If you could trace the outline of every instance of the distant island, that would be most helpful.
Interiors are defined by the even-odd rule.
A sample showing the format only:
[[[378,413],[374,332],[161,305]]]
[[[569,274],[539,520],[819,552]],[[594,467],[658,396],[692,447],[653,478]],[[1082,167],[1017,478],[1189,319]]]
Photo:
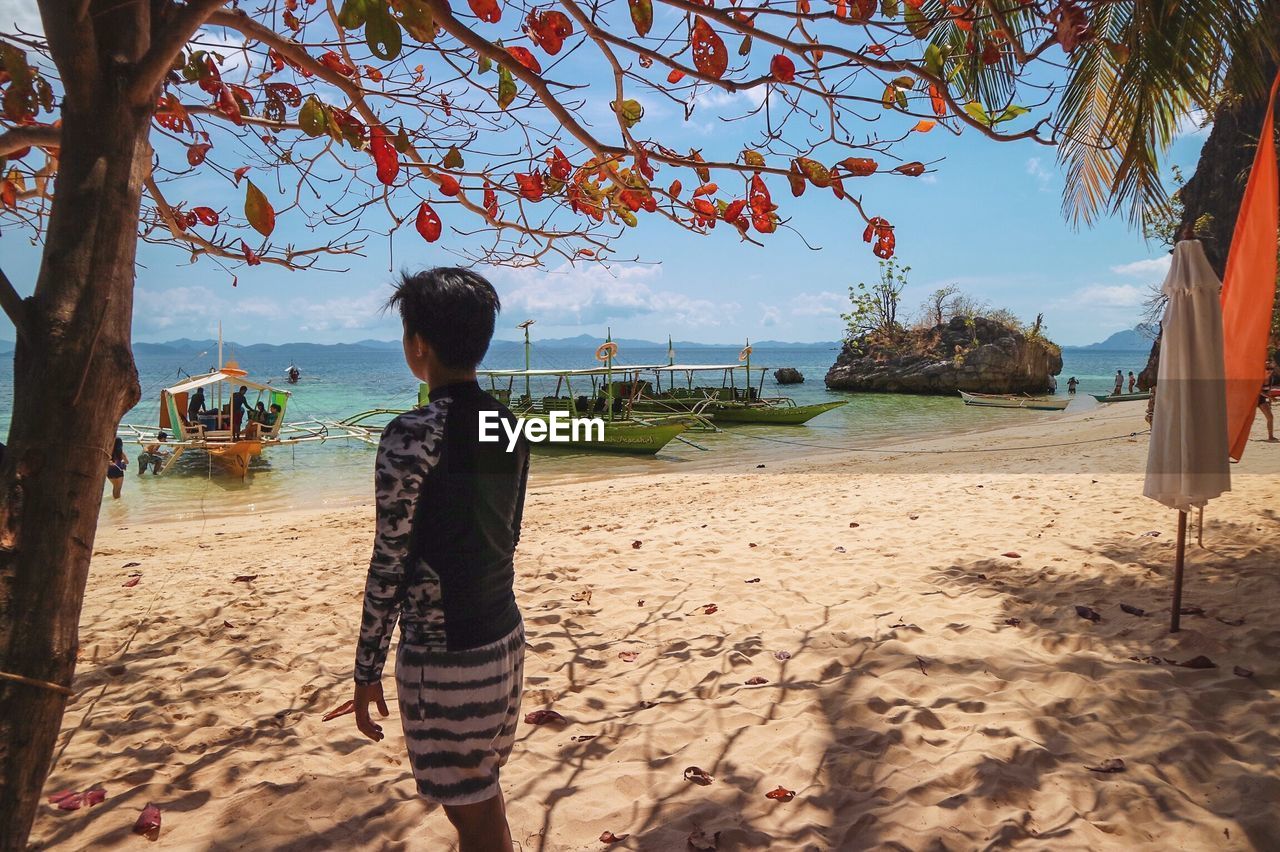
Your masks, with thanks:
[[[1140,351],[1145,352],[1151,349],[1155,331],[1143,323],[1134,328],[1120,331],[1113,334],[1103,341],[1081,346],[1063,346],[1064,351]]]

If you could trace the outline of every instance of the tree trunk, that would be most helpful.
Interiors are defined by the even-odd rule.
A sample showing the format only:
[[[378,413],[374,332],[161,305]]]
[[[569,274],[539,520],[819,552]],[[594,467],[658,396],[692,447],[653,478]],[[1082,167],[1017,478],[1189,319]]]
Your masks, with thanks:
[[[1198,233],[1209,261],[1219,278],[1223,277],[1239,210],[1256,151],[1259,132],[1265,116],[1269,87],[1277,72],[1277,60],[1266,52],[1236,54],[1233,58],[1227,81],[1240,84],[1243,65],[1263,80],[1262,87],[1237,85],[1243,92],[1237,97],[1227,98],[1214,114],[1213,127],[1202,149],[1195,172],[1179,192],[1184,209],[1180,232],[1199,224]],[[1147,365],[1138,377],[1139,387],[1146,391],[1156,385],[1160,341],[1158,336],[1150,352]]]
[[[66,702],[76,663],[78,624],[109,457],[118,421],[140,395],[131,349],[131,326],[137,231],[142,183],[150,167],[149,126],[151,108],[130,103],[126,83],[128,67],[148,29],[146,3],[91,10],[94,33],[85,35],[50,13],[51,0],[43,9],[52,52],[68,93],[62,105],[61,152],[41,266],[33,296],[25,301],[14,361],[14,407],[9,443],[0,477],[0,672],[30,680],[0,679],[0,850],[24,849],[37,808]],[[72,18],[70,9],[54,9]]]

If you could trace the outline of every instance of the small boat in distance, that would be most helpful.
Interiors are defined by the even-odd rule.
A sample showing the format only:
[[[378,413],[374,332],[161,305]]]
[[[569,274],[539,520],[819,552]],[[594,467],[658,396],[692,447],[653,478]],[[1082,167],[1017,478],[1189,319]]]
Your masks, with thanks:
[[[1142,392],[1115,394],[1090,394],[1100,403],[1106,403],[1148,400],[1151,396],[1151,392]]]
[[[223,363],[220,330],[218,366],[207,373],[189,377],[160,391],[158,423],[153,427],[121,423],[117,435],[126,443],[144,447],[143,457],[139,459],[140,472],[148,464],[155,473],[165,473],[187,451],[204,452],[211,462],[240,478],[247,476],[251,461],[269,447],[346,438],[377,444],[365,430],[350,428],[342,424],[316,420],[285,422],[292,392],[251,380],[234,360]],[[240,387],[245,387],[248,410],[244,413],[238,437],[233,430],[233,397]],[[192,417],[190,402],[197,393],[205,400],[204,409]]]
[[[285,372],[286,381],[290,384],[297,384],[301,376],[301,371],[296,365],[291,364]]]
[[[1024,396],[1009,394],[984,394],[959,391],[965,405],[987,407],[1034,410],[1064,410],[1070,402],[1070,398],[1051,398]]]

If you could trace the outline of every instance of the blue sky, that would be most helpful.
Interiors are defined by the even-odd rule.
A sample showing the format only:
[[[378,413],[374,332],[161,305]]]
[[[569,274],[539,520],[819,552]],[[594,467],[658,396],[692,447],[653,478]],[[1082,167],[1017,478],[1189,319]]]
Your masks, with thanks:
[[[972,296],[1030,319],[1043,311],[1051,338],[1066,344],[1090,343],[1138,322],[1149,285],[1161,281],[1166,264],[1165,248],[1147,243],[1121,219],[1109,219],[1089,230],[1074,231],[1060,215],[1062,178],[1053,149],[1027,142],[999,144],[970,131],[957,138],[939,128],[927,135],[916,134],[897,151],[910,160],[945,156],[935,172],[916,179],[880,175],[855,181],[872,215],[883,215],[897,226],[899,262],[912,267],[904,303],[911,313],[930,290],[953,283]],[[515,323],[534,317],[538,338],[602,333],[609,326],[617,336],[736,343],[746,338],[808,341],[838,339],[849,286],[877,278],[877,260],[860,238],[862,229],[851,208],[812,188],[803,199],[792,200],[781,182],[773,182],[773,195],[816,251],[785,230],[768,238],[763,248],[740,242],[734,229],[723,226],[706,236],[693,235],[651,216],[617,244],[619,256],[639,257],[642,262],[533,269],[485,268],[505,302],[498,336],[515,339]],[[293,272],[265,265],[239,269],[237,288],[224,270],[207,260],[191,265],[182,249],[140,244],[134,334],[146,341],[211,336],[221,320],[228,336],[243,342],[338,342],[398,336],[397,322],[378,312],[395,269],[456,262],[446,250],[452,235],[431,246],[407,228],[388,240],[371,240],[345,273]],[[679,144],[739,149],[742,131],[715,118],[741,110],[743,97],[718,94],[703,98],[690,124],[673,107],[645,98],[644,131]],[[40,248],[12,228],[0,235],[4,270],[23,293],[30,291],[38,268]],[[1175,145],[1170,162],[1193,168],[1205,131],[1189,130]],[[303,244],[313,240],[298,216],[282,216],[275,237]],[[205,180],[220,204],[234,207],[240,194],[215,178]],[[583,113],[607,121],[607,106],[589,103]],[[0,0],[0,16],[13,14],[15,0]],[[12,338],[12,328],[0,317],[0,338]]]

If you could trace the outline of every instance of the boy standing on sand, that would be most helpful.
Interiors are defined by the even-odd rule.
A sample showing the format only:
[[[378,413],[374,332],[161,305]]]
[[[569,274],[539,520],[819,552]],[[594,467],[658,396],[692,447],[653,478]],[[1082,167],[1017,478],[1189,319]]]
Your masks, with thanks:
[[[523,681],[524,629],[513,591],[513,553],[519,538],[528,468],[528,445],[522,440],[508,453],[506,442],[480,442],[481,413],[492,412],[515,428],[515,415],[479,388],[475,372],[489,345],[500,304],[495,290],[483,277],[463,269],[437,268],[402,278],[389,303],[402,317],[404,354],[410,370],[431,388],[429,405],[397,416],[383,432],[376,458],[376,527],[355,665],[355,720],[360,732],[377,743],[384,732],[370,717],[369,704],[388,716],[380,680],[396,618],[402,632],[394,670],[403,732],[418,790],[428,800],[440,804],[459,834],[461,852],[510,852],[513,848],[498,776],[513,747]]]

